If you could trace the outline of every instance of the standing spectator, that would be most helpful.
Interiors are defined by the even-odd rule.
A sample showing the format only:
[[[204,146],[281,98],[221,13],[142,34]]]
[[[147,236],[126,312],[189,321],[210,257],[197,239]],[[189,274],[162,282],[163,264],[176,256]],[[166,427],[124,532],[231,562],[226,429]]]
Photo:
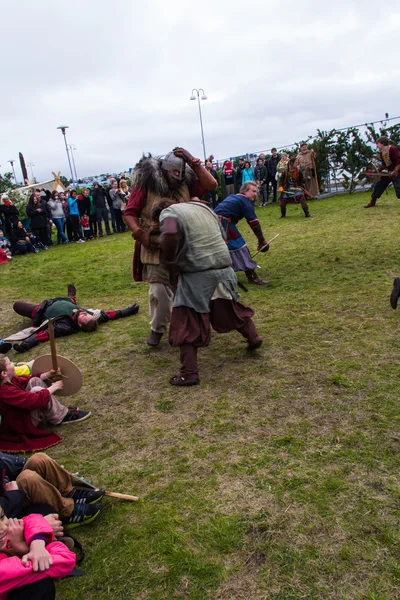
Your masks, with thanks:
[[[98,233],[99,237],[103,237],[102,220],[104,220],[105,227],[107,235],[112,235],[109,225],[108,212],[106,202],[107,198],[106,194],[104,190],[96,180],[93,185],[92,196],[96,212],[96,216],[98,228]]]
[[[115,178],[110,178],[109,181],[110,186],[109,188],[105,188],[105,191],[109,208],[112,226],[113,232],[116,233],[117,231],[116,222],[112,199],[110,194],[113,184],[116,180]]]
[[[277,203],[277,180],[276,176],[277,170],[277,166],[281,158],[277,151],[276,147],[271,149],[272,156],[265,162],[267,169],[268,174],[266,184],[267,182],[267,202],[268,204],[269,188],[269,184],[271,183],[273,190],[273,203]]]
[[[27,215],[31,221],[31,230],[38,239],[39,243],[44,250],[48,250],[49,245],[48,226],[51,221],[51,213],[46,201],[40,197],[40,190],[35,190],[30,198],[26,209]]]
[[[19,218],[19,212],[17,208],[10,199],[7,194],[3,194],[1,198],[0,212],[4,215],[4,224],[7,236],[10,240],[12,228],[17,222]]]
[[[115,179],[110,190],[110,196],[112,203],[112,207],[114,211],[117,233],[122,233],[124,229],[122,218],[121,206],[122,202],[120,193],[118,189],[118,184]]]
[[[268,204],[267,197],[267,188],[266,183],[268,174],[267,173],[267,168],[264,164],[264,160],[260,157],[257,161],[257,164],[254,170],[254,178],[258,185],[258,189],[261,200],[261,206],[266,206],[267,202]]]
[[[67,235],[68,241],[72,241],[72,226],[70,218],[69,213],[68,201],[65,193],[60,191],[59,198],[62,204],[64,215],[64,220],[63,231],[64,235],[66,230],[67,231]]]
[[[52,236],[52,225],[51,214],[51,210],[49,204],[48,204],[51,199],[51,193],[50,191],[43,188],[42,187],[41,194],[41,200],[42,200],[46,203],[47,207],[47,211],[49,216],[49,218],[47,222],[47,226],[48,242],[49,246],[53,245]]]
[[[216,207],[217,203],[217,190],[213,190],[212,192],[209,192],[205,194],[205,200],[210,204],[211,204],[213,209]],[[218,182],[218,178],[216,170],[213,167],[212,161],[211,160],[207,160],[205,164],[205,167],[208,172],[212,175],[217,182]]]
[[[72,235],[76,243],[81,243],[85,241],[80,237],[79,228],[79,212],[77,198],[77,194],[76,190],[72,190],[70,194],[70,198],[68,200],[69,211],[72,229]]]
[[[236,194],[240,192],[240,189],[242,185],[242,173],[245,166],[245,160],[242,156],[240,159],[239,157],[239,163],[238,167],[235,172],[235,192]]]
[[[48,203],[51,212],[52,220],[56,227],[57,231],[57,245],[69,243],[63,231],[64,227],[64,218],[65,218],[63,205],[61,200],[57,191],[54,190],[51,195],[51,198]]]
[[[93,239],[97,237],[97,222],[96,211],[92,194],[90,192],[89,197],[90,206],[89,221],[90,225],[91,237]]]
[[[224,198],[234,193],[234,171],[232,161],[228,160],[224,162],[222,171],[224,186]]]
[[[249,161],[245,161],[244,170],[243,168],[242,175],[242,184],[243,184],[248,181],[254,181],[254,174],[253,169],[250,162]]]
[[[77,198],[77,204],[80,218],[81,216],[82,218],[85,214],[89,215],[90,213],[90,200],[89,198],[90,192],[88,188],[83,188],[82,190],[82,194],[78,195]]]
[[[121,199],[121,206],[120,208],[121,212],[122,232],[126,232],[126,227],[123,220],[123,215],[127,205],[127,202],[129,198],[129,189],[127,184],[125,178],[121,178],[119,181],[118,192],[119,190],[119,195]]]

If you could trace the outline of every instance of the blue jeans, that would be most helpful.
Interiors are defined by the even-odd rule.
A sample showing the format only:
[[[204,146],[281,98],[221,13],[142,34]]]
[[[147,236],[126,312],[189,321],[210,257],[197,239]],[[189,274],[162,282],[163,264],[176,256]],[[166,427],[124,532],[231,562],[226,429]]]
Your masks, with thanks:
[[[58,245],[62,243],[62,242],[66,243],[68,241],[63,231],[64,222],[64,218],[53,218],[52,220],[56,227],[57,231],[57,243]]]

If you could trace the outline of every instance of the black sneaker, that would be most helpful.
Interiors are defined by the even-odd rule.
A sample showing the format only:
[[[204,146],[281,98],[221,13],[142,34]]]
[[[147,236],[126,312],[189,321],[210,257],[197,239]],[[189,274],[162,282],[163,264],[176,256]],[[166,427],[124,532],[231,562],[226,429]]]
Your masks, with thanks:
[[[101,503],[90,504],[76,503],[74,509],[74,510],[68,518],[63,521],[63,524],[68,527],[68,529],[74,528],[83,525],[88,524],[94,520],[99,514],[101,509]]]
[[[10,349],[12,348],[12,344],[9,342],[1,342],[0,345],[0,353],[3,354],[7,354]]]
[[[69,498],[73,498],[76,504],[80,503],[93,504],[103,498],[105,494],[105,489],[92,489],[74,488],[68,496]]]
[[[76,408],[70,408],[65,416],[61,422],[60,425],[75,423],[82,421],[90,417],[91,416],[91,412],[90,411],[86,411],[80,410]]]

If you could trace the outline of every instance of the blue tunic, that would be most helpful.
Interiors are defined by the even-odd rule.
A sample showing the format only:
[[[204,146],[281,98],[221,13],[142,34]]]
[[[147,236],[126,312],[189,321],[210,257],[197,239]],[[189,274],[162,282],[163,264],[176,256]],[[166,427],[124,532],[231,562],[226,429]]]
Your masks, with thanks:
[[[258,219],[255,212],[253,204],[244,194],[233,194],[229,196],[214,209],[214,212],[218,215],[230,219],[230,223],[225,227],[223,221],[222,224],[227,233],[228,250],[236,250],[244,246],[246,242],[235,225],[244,217],[251,227],[258,223]]]

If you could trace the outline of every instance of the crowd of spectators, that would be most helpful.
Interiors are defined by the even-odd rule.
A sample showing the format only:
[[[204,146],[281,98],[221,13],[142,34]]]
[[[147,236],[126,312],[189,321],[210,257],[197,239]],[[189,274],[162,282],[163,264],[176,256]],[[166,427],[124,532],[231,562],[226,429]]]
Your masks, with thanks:
[[[26,228],[19,210],[7,194],[2,194],[0,206],[0,262],[6,262],[18,254],[35,253],[48,250],[52,244],[65,245],[73,242],[80,244],[104,235],[103,230],[108,235],[125,232],[126,228],[122,219],[130,189],[124,178],[116,179],[112,178],[109,182],[111,187],[102,187],[96,180],[91,188],[85,187],[77,191],[51,191],[44,189],[35,189],[28,199],[26,207],[26,217],[30,224]],[[56,238],[53,242],[53,230],[56,234]]]
[[[130,191],[127,181],[123,177],[119,179],[109,178],[109,186],[103,186],[95,181],[91,187],[84,187],[78,190],[50,191],[36,188],[29,198],[26,208],[26,215],[30,226],[26,229],[17,208],[6,194],[2,196],[0,206],[0,262],[5,262],[17,254],[35,253],[48,250],[52,244],[62,245],[74,242],[80,244],[96,238],[126,231],[123,217]],[[218,189],[205,195],[205,199],[213,209],[221,201],[231,194],[237,194],[244,183],[248,181],[256,181],[258,188],[258,199],[255,203],[266,207],[272,194],[272,203],[277,203],[277,169],[281,157],[273,147],[270,156],[260,155],[251,162],[243,158],[225,161],[219,170],[212,155],[205,161],[205,167],[219,183]],[[54,242],[52,232],[56,234]]]

